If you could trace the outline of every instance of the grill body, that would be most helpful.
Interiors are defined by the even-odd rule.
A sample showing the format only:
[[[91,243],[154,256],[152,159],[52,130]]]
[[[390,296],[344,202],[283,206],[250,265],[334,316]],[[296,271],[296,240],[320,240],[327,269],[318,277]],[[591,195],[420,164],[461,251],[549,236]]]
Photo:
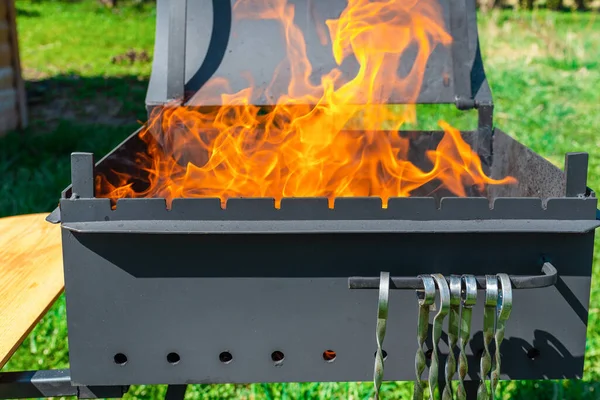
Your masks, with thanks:
[[[73,186],[66,190],[59,209],[62,223],[71,371],[74,384],[99,385],[328,381],[370,381],[374,359],[377,291],[348,289],[349,276],[378,276],[382,269],[394,276],[415,276],[426,273],[485,275],[501,272],[518,275],[537,275],[545,260],[557,267],[559,277],[556,286],[514,292],[514,307],[502,346],[504,379],[576,378],[582,375],[587,324],[597,200],[585,184],[586,168],[581,168],[582,154],[568,156],[565,173],[496,129],[496,161],[504,161],[507,151],[520,160],[509,165],[522,186],[508,188],[513,198],[502,197],[502,191],[479,198],[391,198],[386,210],[376,198],[337,199],[333,209],[328,208],[327,199],[284,199],[278,211],[272,199],[231,199],[223,210],[218,199],[175,199],[168,210],[164,199],[122,199],[113,210],[109,200],[79,195],[93,192],[93,165],[90,155],[73,155]],[[391,292],[388,334],[383,347],[387,353],[385,380],[412,380],[416,338],[417,300],[413,290],[399,290]],[[473,336],[469,345],[470,379],[477,379],[479,353],[482,348],[482,306],[484,293],[480,291],[472,328]],[[126,142],[96,165],[96,170],[111,168],[133,142]],[[576,196],[546,197],[557,193],[557,189],[585,192]],[[322,356],[325,350],[336,351],[336,360],[327,363]],[[275,364],[270,355],[278,351],[284,354],[283,362]],[[503,172],[509,166],[491,164],[490,170]],[[443,342],[440,348],[442,363],[448,347]],[[179,361],[171,364],[168,354],[177,353]],[[226,364],[220,355],[227,352],[233,359]],[[530,171],[543,172],[537,180],[529,175]],[[120,355],[126,355],[127,363],[118,363]],[[535,193],[541,197],[513,197]]]
[[[158,384],[335,381],[369,381],[373,375],[378,291],[349,289],[349,277],[375,277],[387,270],[393,277],[435,273],[536,275],[547,261],[559,271],[555,286],[514,292],[514,308],[501,346],[503,379],[554,379],[582,377],[588,315],[597,199],[586,185],[587,154],[567,155],[564,172],[493,126],[493,102],[481,59],[477,30],[475,1],[441,1],[441,11],[453,43],[447,48],[435,47],[425,69],[422,88],[416,99],[401,92],[377,101],[401,105],[408,102],[453,104],[461,110],[476,109],[479,117],[476,131],[460,133],[482,161],[484,171],[493,178],[516,177],[518,185],[466,190],[470,198],[453,198],[436,187],[425,187],[412,198],[390,199],[387,210],[374,198],[337,199],[332,210],[325,199],[284,199],[277,210],[272,199],[231,199],[223,210],[218,199],[175,199],[168,210],[164,199],[120,199],[113,210],[109,199],[95,198],[94,178],[119,173],[135,176],[143,174],[135,156],[148,150],[138,131],[94,165],[91,154],[72,155],[72,185],[63,191],[60,206],[48,219],[62,224],[71,378],[74,385],[107,386]],[[265,20],[251,26],[232,18],[233,0],[159,0],[153,70],[146,100],[148,111],[174,104],[192,107],[221,106],[221,93],[213,93],[207,82],[214,77],[228,78],[234,91],[244,87],[239,69],[248,69],[255,78],[259,95],[252,104],[269,107],[288,89],[289,76],[268,84],[285,51],[277,26]],[[417,298],[411,289],[391,292],[384,379],[413,380],[416,347]],[[314,31],[318,22],[310,14],[312,5],[325,17],[336,18],[347,3],[341,0],[322,2],[290,0],[298,11],[294,21],[305,35],[314,81],[336,64]],[[469,379],[479,379],[483,295],[481,291],[473,316],[472,337],[468,347]],[[437,147],[441,132],[410,132],[409,161],[427,170],[426,151]],[[348,77],[356,73],[358,64],[350,57],[339,69]],[[162,124],[153,124],[150,130],[157,143],[161,144]],[[442,335],[440,363],[445,363],[447,335]],[[324,351],[335,351],[335,361],[323,360]],[[268,85],[274,97],[262,96]],[[412,67],[410,62],[401,66],[400,73]]]
[[[96,385],[332,381],[370,381],[375,348],[376,291],[348,290],[349,275],[376,276],[382,268],[401,276],[435,272],[485,274],[501,271],[516,274],[538,274],[542,259],[550,259],[559,270],[559,284],[555,287],[514,292],[515,308],[506,330],[506,340],[502,345],[504,379],[576,378],[582,377],[594,232],[553,232],[552,228],[540,232],[356,233],[214,234],[79,233],[63,230],[71,371],[74,384]],[[394,291],[391,296],[388,335],[384,347],[387,353],[385,380],[412,380],[416,337],[416,297],[414,291]],[[477,379],[479,351],[483,348],[481,331],[483,292],[473,317],[473,338],[469,345],[471,379]],[[270,356],[273,351],[281,351],[285,357],[281,365],[275,365]],[[335,350],[337,357],[331,364],[322,359],[324,350]],[[174,366],[167,361],[167,354],[176,352],[182,360]],[[128,362],[121,366],[113,360],[116,353],[126,354]],[[229,352],[234,359],[226,365],[218,357],[223,352]],[[539,358],[530,360],[533,349],[539,350]],[[443,344],[440,352],[448,354]]]

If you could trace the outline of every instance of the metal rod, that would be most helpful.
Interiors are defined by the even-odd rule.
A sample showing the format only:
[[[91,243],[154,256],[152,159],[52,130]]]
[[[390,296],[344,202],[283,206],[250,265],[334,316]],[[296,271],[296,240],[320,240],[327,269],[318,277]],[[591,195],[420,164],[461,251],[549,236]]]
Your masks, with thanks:
[[[168,385],[167,391],[165,396],[165,400],[183,400],[185,396],[185,394],[187,390],[187,385]]]
[[[544,262],[542,269],[543,275],[509,275],[513,289],[533,289],[554,286],[557,281],[557,269],[549,262]],[[423,284],[421,279],[417,277],[390,277],[390,289],[409,290],[424,290]],[[378,289],[380,277],[350,277],[348,280],[349,289]],[[484,290],[486,286],[485,282],[486,280],[485,276],[476,276],[478,289]],[[449,276],[445,279],[449,280]]]

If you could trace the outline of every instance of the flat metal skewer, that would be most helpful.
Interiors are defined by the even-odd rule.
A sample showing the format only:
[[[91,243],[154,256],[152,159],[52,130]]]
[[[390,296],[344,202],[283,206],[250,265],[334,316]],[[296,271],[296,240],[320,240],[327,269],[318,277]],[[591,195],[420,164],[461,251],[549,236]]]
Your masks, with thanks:
[[[375,389],[374,399],[378,400],[380,395],[380,388],[383,380],[384,370],[383,342],[385,337],[387,324],[389,301],[389,272],[381,272],[380,279],[378,307],[376,331],[376,336],[377,348],[374,367],[374,391]]]
[[[422,280],[424,287],[424,291],[417,290],[417,295],[419,307],[418,314],[417,337],[418,348],[415,357],[415,380],[413,392],[413,400],[422,400],[424,396],[425,384],[422,380],[422,375],[426,367],[426,357],[424,347],[428,335],[430,308],[434,303],[436,295],[436,287],[434,279],[430,276],[425,275],[418,278]]]

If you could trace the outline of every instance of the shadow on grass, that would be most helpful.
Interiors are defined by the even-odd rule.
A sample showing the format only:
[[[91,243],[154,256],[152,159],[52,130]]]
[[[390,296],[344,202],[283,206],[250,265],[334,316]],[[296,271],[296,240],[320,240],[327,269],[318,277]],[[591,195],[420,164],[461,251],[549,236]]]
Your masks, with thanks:
[[[92,152],[98,157],[103,156],[138,127],[146,117],[144,100],[147,83],[134,77],[110,78],[96,77],[88,78],[66,75],[61,75],[50,79],[27,83],[30,125],[24,132],[14,132],[0,139],[0,216],[50,211],[56,206],[61,192],[70,182],[70,153],[76,151]]]
[[[32,18],[33,17],[39,17],[41,16],[40,12],[31,10],[27,10],[22,8],[17,5],[16,8],[17,16],[22,17],[20,16]]]

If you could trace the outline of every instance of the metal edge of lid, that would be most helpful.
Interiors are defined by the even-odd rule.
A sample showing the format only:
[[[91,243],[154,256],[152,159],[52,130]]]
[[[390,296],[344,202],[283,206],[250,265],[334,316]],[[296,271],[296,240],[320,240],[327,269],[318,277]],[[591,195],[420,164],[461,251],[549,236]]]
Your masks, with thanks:
[[[573,220],[569,221],[547,220],[481,220],[459,221],[399,221],[393,220],[385,221],[379,220],[327,221],[195,221],[149,220],[151,221],[103,221],[62,223],[62,228],[76,233],[91,234],[115,233],[126,234],[347,234],[370,233],[458,233],[553,233],[580,234],[590,232],[600,227],[600,220]]]

